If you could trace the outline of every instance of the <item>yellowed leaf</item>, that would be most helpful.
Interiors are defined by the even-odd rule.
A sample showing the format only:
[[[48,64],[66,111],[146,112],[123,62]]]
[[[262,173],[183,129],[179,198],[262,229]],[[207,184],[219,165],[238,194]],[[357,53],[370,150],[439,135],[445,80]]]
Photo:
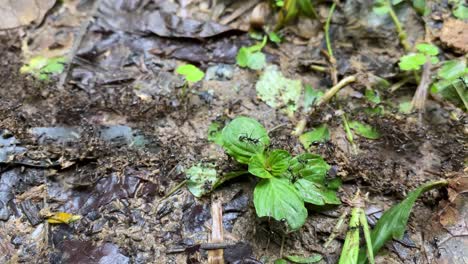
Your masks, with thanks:
[[[48,223],[53,224],[69,224],[78,220],[82,218],[81,217],[80,215],[75,215],[64,212],[54,212],[56,213],[51,213],[47,218]]]

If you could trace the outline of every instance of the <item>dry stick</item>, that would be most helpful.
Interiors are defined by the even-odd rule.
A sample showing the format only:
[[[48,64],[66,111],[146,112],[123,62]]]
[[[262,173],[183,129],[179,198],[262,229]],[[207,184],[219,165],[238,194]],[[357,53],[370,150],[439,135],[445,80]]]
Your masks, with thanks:
[[[247,11],[253,8],[256,4],[260,2],[261,1],[258,0],[254,1],[250,1],[244,6],[238,9],[227,17],[226,17],[220,21],[220,24],[226,25],[233,21],[239,17]]]
[[[327,91],[320,99],[321,100],[317,103],[317,107],[323,105],[323,104],[328,102],[340,89],[351,83],[356,81],[357,79],[358,78],[354,75],[350,76],[349,76],[343,79],[338,83]]]
[[[223,243],[223,229],[222,206],[221,202],[218,200],[212,203],[211,211],[212,217],[212,229],[210,243]],[[221,247],[220,249],[208,250],[208,264],[224,264],[224,251]]]
[[[64,70],[60,76],[60,78],[57,86],[59,90],[63,90],[66,80],[67,80],[69,71],[74,58],[76,55],[86,32],[91,22],[93,17],[96,13],[100,4],[101,0],[96,0],[90,12],[88,17],[84,23],[82,24],[74,42],[72,49],[68,55],[66,62],[67,62],[65,66]]]
[[[429,58],[427,58],[427,62],[424,64],[423,69],[422,77],[420,82],[418,86],[412,101],[412,107],[417,110],[421,112],[423,112],[424,111],[428,88],[430,84],[431,80],[431,63]]]

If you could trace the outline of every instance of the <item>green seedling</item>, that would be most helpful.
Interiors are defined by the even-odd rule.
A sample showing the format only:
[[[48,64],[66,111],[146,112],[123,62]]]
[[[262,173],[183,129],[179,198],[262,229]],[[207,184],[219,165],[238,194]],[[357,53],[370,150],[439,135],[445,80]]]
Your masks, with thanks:
[[[401,202],[392,207],[383,214],[370,234],[370,241],[372,241],[372,249],[361,248],[359,254],[359,259],[357,263],[362,264],[366,263],[369,255],[376,255],[386,242],[392,239],[401,239],[404,234],[410,213],[418,197],[423,193],[432,189],[447,185],[449,183],[445,180],[441,180],[424,184],[408,194],[406,198]]]
[[[202,80],[204,77],[204,72],[202,71],[197,67],[191,64],[183,64],[185,65],[181,65],[176,68],[176,72],[181,75],[184,76],[186,82],[184,84],[182,91],[182,95],[183,99],[185,97],[187,92],[187,88],[190,88],[193,84],[198,82]]]
[[[400,58],[399,66],[401,70],[405,71],[420,70],[426,62],[430,62],[431,64],[435,64],[439,62],[437,55],[440,53],[437,47],[431,44],[422,43],[416,45],[417,52],[406,55]]]
[[[261,52],[267,42],[267,38],[265,35],[262,42],[252,46],[248,47],[241,47],[236,57],[236,61],[239,66],[243,68],[249,68],[253,70],[260,70],[264,68],[266,64],[266,58],[265,54]]]
[[[461,0],[449,0],[449,4],[450,2],[452,5],[452,14],[457,18],[463,20],[467,20],[468,18],[468,7],[465,1]]]
[[[266,130],[258,121],[247,117],[237,117],[222,129],[211,127],[210,136],[217,144],[221,145],[226,152],[240,164],[246,166],[249,173],[260,179],[254,190],[254,206],[259,217],[270,217],[278,221],[284,221],[287,225],[288,230],[293,231],[297,230],[305,223],[308,213],[304,203],[309,203],[317,205],[334,204],[341,204],[336,195],[337,184],[325,178],[330,166],[318,155],[306,153],[293,157],[287,151],[279,149],[269,150],[270,139]],[[205,188],[210,190],[219,185],[215,179],[213,171],[208,171],[206,177],[199,173],[194,179],[198,186],[194,194],[203,195],[199,190],[204,184],[211,188]],[[191,167],[189,177],[189,181],[193,176],[192,169],[200,172],[200,168]]]
[[[20,68],[20,73],[28,73],[39,79],[44,81],[49,80],[50,75],[56,75],[62,73],[64,69],[64,65],[66,61],[64,57],[47,58],[43,56],[36,56],[29,60],[27,64],[26,64]]]
[[[431,92],[433,93],[442,95],[443,97],[452,102],[459,105],[463,105],[466,111],[468,111],[468,90],[467,86],[468,80],[468,68],[465,60],[452,60],[448,61],[445,61],[442,66],[438,71],[434,81],[431,87]]]
[[[298,15],[303,15],[307,17],[314,18],[318,17],[317,13],[313,5],[311,0],[286,0],[282,1],[275,1],[276,6],[280,8],[279,14],[279,18],[275,27],[275,31],[281,28],[289,22],[298,17]],[[281,6],[276,3],[281,2]]]

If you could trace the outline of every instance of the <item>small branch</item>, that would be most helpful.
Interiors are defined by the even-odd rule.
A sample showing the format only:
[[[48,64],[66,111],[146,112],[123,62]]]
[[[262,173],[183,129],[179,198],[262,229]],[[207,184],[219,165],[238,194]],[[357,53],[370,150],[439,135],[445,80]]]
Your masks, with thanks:
[[[389,9],[389,13],[395,25],[399,38],[400,42],[404,49],[407,53],[411,51],[411,49],[407,39],[407,35],[396,14],[395,11],[394,11],[391,3],[390,0],[386,0],[386,3]]]
[[[351,75],[353,76],[349,76],[341,80],[341,81],[331,88],[322,96],[317,104],[317,106],[320,106],[327,102],[342,88],[351,83],[356,81],[357,79],[355,75]]]
[[[211,212],[212,216],[212,229],[210,243],[223,243],[223,229],[222,204],[218,199],[217,201],[212,202]],[[212,249],[208,251],[208,264],[224,264],[224,251],[221,247],[220,249]]]
[[[431,63],[429,58],[428,58],[426,63],[424,64],[423,69],[421,80],[417,88],[414,96],[412,102],[412,108],[419,111],[423,112],[425,108],[425,104],[427,99],[427,93],[429,85],[431,82],[430,73],[431,75]]]

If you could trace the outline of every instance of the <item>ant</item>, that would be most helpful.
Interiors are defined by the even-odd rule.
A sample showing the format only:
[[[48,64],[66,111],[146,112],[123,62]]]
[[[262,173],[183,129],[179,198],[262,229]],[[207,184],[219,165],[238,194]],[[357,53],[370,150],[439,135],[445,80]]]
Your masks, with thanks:
[[[259,141],[261,140],[254,138],[252,138],[252,132],[249,136],[247,133],[244,133],[239,136],[239,141],[248,143],[256,145],[261,142]]]

